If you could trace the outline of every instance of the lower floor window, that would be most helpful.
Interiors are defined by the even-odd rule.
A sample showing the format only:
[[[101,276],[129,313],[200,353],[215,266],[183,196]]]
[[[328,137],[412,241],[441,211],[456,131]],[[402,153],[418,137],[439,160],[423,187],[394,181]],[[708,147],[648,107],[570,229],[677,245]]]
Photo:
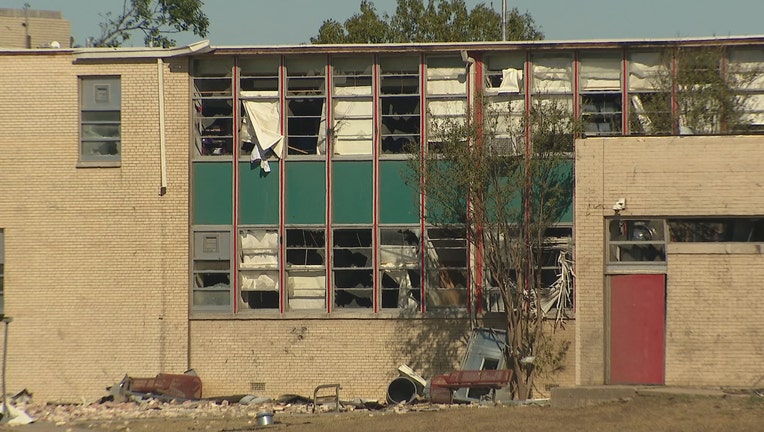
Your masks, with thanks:
[[[242,226],[234,232],[230,227],[195,226],[192,236],[192,310],[197,311],[220,311],[242,313],[261,311],[289,312],[294,311],[340,312],[344,310],[394,311],[403,310],[418,312],[448,309],[467,310],[471,300],[471,267],[474,261],[465,229],[460,227],[442,227],[411,225],[353,226],[335,226],[330,229],[324,226]],[[553,248],[544,255],[542,274],[545,284],[552,286],[557,279],[559,248]],[[483,310],[496,310],[499,300],[489,282],[483,292]]]
[[[326,310],[326,237],[324,228],[313,227],[295,228],[286,228],[286,270],[288,310]]]
[[[460,307],[466,307],[468,302],[468,253],[466,233],[463,228],[427,228],[425,250],[426,294],[427,308]]]
[[[205,310],[229,310],[231,305],[231,281],[230,274],[231,270],[230,255],[230,232],[220,231],[195,231],[193,237],[193,246],[192,305],[194,309]]]

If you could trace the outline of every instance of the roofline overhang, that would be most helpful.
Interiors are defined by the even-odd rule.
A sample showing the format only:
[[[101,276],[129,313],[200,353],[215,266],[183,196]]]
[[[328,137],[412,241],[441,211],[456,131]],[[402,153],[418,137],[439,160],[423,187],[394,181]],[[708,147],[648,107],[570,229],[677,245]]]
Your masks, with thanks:
[[[127,48],[123,47],[107,48],[84,48],[72,50],[76,62],[81,61],[104,60],[129,59],[147,59],[166,58],[186,56],[208,52],[211,48],[208,40],[203,40],[185,46],[166,48],[155,48],[143,47]]]

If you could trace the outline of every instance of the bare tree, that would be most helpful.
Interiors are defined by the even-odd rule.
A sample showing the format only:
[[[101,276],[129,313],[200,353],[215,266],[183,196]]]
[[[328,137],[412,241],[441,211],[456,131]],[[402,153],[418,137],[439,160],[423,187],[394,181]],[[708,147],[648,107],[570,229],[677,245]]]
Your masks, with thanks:
[[[566,348],[554,347],[550,334],[561,321],[547,320],[548,307],[541,305],[552,296],[552,288],[544,285],[541,278],[542,256],[549,231],[561,218],[571,204],[573,193],[573,180],[570,161],[576,122],[568,110],[551,100],[534,102],[528,114],[519,116],[513,125],[499,133],[500,124],[506,124],[507,113],[490,112],[485,106],[465,119],[443,122],[432,126],[429,139],[432,143],[426,151],[414,152],[409,162],[410,171],[415,174],[409,179],[419,184],[427,202],[427,224],[433,226],[459,226],[467,230],[469,241],[473,249],[481,251],[486,277],[475,282],[499,291],[503,304],[500,311],[505,321],[508,336],[506,353],[507,367],[513,370],[512,388],[516,399],[526,399],[532,395],[535,376],[558,366]]]

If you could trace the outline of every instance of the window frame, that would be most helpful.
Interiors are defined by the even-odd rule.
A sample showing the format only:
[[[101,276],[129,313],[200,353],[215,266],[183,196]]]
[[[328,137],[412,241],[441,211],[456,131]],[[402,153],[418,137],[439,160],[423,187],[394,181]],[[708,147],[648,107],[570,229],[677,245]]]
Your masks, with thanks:
[[[102,167],[117,167],[121,165],[122,155],[122,95],[121,76],[117,75],[78,75],[79,97],[78,166],[83,167],[93,166]],[[86,146],[101,143],[100,147],[109,153],[85,155]],[[112,131],[112,136],[98,134],[98,129]],[[91,153],[95,148],[90,148]],[[111,153],[113,145],[114,153]]]
[[[192,244],[190,294],[189,306],[193,312],[232,312],[234,299],[233,292],[234,281],[233,277],[231,231],[220,227],[206,226],[208,227],[198,226],[192,229],[191,238]],[[222,293],[223,291],[228,291],[228,300],[227,304],[204,303],[196,304],[196,293]],[[212,275],[228,275],[228,288],[225,290],[217,284],[206,286],[201,278],[203,274]],[[212,236],[217,236],[217,250],[204,251],[205,239],[199,239],[205,235]],[[223,268],[215,268],[214,264],[207,266],[202,263],[216,263],[220,264],[225,262],[229,265],[227,271]]]

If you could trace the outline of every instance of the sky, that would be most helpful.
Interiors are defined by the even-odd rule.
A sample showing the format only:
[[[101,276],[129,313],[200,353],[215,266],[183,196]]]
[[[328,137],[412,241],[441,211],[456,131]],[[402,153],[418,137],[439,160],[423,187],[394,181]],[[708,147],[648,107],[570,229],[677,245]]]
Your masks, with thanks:
[[[522,12],[529,12],[544,33],[547,40],[633,39],[716,36],[764,35],[764,0],[507,0],[508,8],[516,7]],[[207,38],[212,46],[257,45],[292,45],[308,43],[311,36],[315,36],[323,21],[330,18],[342,22],[359,10],[360,0],[204,0],[204,10],[212,23]],[[110,11],[116,13],[122,9],[123,0],[0,0],[0,8],[23,8],[25,1],[33,9],[61,11],[71,23],[75,45],[84,46],[88,36],[99,36],[103,13]],[[378,12],[395,13],[396,0],[372,0]],[[469,9],[480,3],[492,4],[497,11],[501,8],[502,0],[466,0]],[[190,33],[175,37],[179,45],[185,45],[202,39]],[[137,35],[125,45],[130,46],[142,46],[142,36]]]

